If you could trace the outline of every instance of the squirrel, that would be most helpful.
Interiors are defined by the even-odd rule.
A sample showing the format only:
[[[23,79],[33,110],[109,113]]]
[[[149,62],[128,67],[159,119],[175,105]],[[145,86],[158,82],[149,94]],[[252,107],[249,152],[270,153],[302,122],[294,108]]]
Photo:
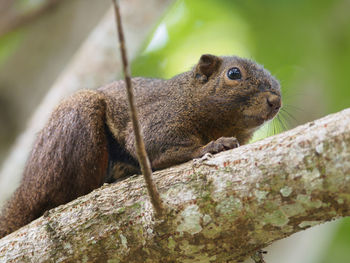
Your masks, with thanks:
[[[207,153],[217,153],[247,143],[257,129],[265,122],[272,119],[278,112],[282,104],[279,82],[265,69],[253,61],[235,56],[219,56],[204,54],[192,70],[180,74],[168,80],[137,77],[132,79],[140,125],[144,138],[145,145],[153,170],[158,170],[202,156]],[[0,238],[14,231],[42,215],[45,211],[66,203],[99,187],[106,182],[111,182],[140,172],[135,150],[134,135],[129,115],[124,81],[119,80],[95,90],[85,90],[79,91],[61,102],[52,113],[46,125],[38,135],[26,164],[20,185],[5,206],[0,217]]]

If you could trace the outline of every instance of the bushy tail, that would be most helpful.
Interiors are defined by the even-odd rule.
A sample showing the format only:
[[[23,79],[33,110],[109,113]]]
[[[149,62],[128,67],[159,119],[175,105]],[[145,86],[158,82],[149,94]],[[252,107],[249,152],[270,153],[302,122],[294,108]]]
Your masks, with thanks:
[[[56,108],[44,129],[40,132],[28,159],[20,186],[5,206],[0,217],[0,238],[12,232],[42,215],[46,210],[68,202],[97,188],[103,183],[106,174],[108,163],[108,154],[105,121],[105,101],[101,94],[95,91],[81,91],[64,101]]]
[[[22,190],[20,186],[15,192],[11,198],[7,203],[3,209],[0,218],[0,238],[5,236],[16,230],[21,226],[28,223],[34,219],[33,217],[29,218],[30,212],[26,210],[29,208],[25,205],[25,201],[22,196]]]

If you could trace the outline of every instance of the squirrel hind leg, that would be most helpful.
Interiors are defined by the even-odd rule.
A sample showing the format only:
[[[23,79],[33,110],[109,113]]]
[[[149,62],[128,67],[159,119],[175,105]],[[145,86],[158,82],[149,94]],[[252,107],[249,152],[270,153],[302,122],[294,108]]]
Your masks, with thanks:
[[[140,174],[140,170],[139,166],[138,161],[127,152],[114,138],[112,133],[106,124],[105,126],[106,134],[108,145],[108,158],[109,156],[108,164],[108,168],[104,182],[107,183],[113,183],[120,180],[132,175],[136,174]]]
[[[103,95],[96,91],[90,90],[83,90],[75,94],[60,104],[39,136],[38,141],[34,148],[33,168],[29,166],[28,173],[41,173],[36,181],[43,179],[43,181],[38,184],[49,185],[48,190],[43,193],[43,198],[47,199],[55,206],[68,202],[80,196],[88,193],[102,185],[108,166],[108,145],[107,136],[105,132],[105,126],[106,104]],[[35,154],[36,146],[41,148],[39,154]],[[32,164],[32,159],[29,159],[29,163]],[[29,174],[29,179],[34,176]],[[27,175],[25,170],[24,177]]]
[[[141,172],[139,167],[131,164],[129,163],[118,162],[114,163],[115,162],[110,162],[109,164],[108,173],[105,179],[105,183],[114,183],[124,179],[127,177],[137,174],[140,174]]]

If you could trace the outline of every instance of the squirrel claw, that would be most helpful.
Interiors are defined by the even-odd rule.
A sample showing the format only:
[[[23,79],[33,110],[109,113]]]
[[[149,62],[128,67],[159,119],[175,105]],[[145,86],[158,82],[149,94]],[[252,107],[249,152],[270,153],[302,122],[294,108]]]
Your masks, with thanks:
[[[193,160],[193,164],[194,166],[198,166],[208,160],[212,158],[213,156],[212,154],[208,152],[209,153],[205,153],[202,157],[194,159]]]
[[[214,154],[223,151],[236,148],[239,147],[239,143],[237,139],[234,137],[221,137],[215,141],[212,141],[205,146],[204,149],[205,152]]]

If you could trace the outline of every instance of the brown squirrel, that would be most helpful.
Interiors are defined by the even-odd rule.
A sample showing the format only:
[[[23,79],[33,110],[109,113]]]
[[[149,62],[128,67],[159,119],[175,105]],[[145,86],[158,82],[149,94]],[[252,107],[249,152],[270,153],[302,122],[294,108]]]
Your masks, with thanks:
[[[191,71],[180,74],[168,80],[139,78],[132,79],[139,116],[140,126],[143,132],[145,145],[153,170],[157,170],[200,157],[207,153],[215,153],[247,143],[259,126],[271,119],[277,114],[281,106],[280,84],[267,70],[250,60],[237,57],[219,57],[207,54],[202,55],[198,63]],[[112,182],[117,179],[140,172],[135,151],[134,136],[128,110],[124,81],[117,81],[95,90],[86,90],[80,91],[61,102],[52,114],[46,125],[39,134],[26,165],[21,183],[3,210],[0,220],[0,238],[12,232],[42,215],[47,210],[70,201],[99,187],[105,182]]]

